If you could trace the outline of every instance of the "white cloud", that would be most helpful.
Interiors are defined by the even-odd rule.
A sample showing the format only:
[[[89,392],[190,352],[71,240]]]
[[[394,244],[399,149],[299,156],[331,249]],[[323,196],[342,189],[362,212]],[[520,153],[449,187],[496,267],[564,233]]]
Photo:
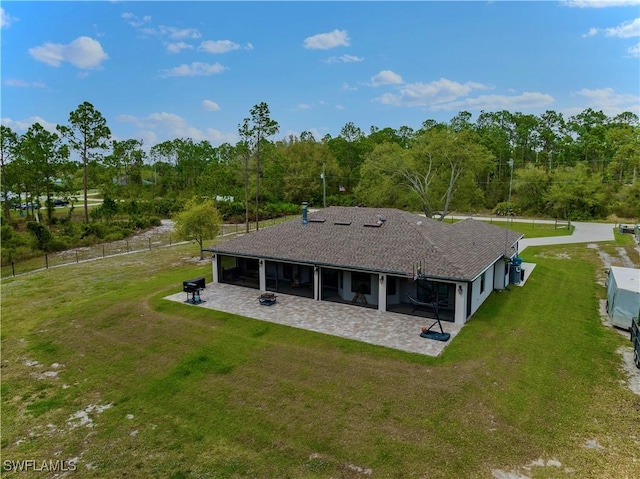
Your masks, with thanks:
[[[336,110],[341,110],[339,111],[346,110],[346,109],[343,105],[339,104],[337,104],[335,107]]]
[[[635,45],[628,48],[628,50],[627,50],[631,57],[638,58],[640,58],[640,42]]]
[[[338,30],[336,29],[331,32],[318,34],[305,38],[303,44],[304,48],[311,49],[329,49],[341,46],[349,46],[350,39],[349,38],[346,30]]]
[[[620,109],[620,112],[625,111],[638,111],[638,105],[640,102],[640,97],[635,94],[626,94],[616,93],[613,88],[591,89],[584,88],[574,93],[575,95],[589,99],[589,106],[594,109],[606,111],[604,110]]]
[[[0,123],[5,126],[10,128],[16,132],[20,133],[25,132],[33,125],[36,123],[38,123],[46,130],[52,133],[57,133],[56,126],[58,126],[54,123],[51,123],[38,116],[33,116],[22,120],[13,120],[10,118],[1,118]]]
[[[3,81],[5,86],[14,87],[29,88],[33,87],[34,88],[44,88],[46,85],[42,82],[28,82],[23,80],[17,79],[7,79]]]
[[[341,86],[341,90],[348,91],[357,91],[358,89],[357,87],[349,85],[348,83],[344,82],[343,82]]]
[[[217,62],[213,64],[209,64],[201,62],[194,62],[189,65],[184,64],[174,68],[165,70],[162,71],[161,77],[171,77],[194,76],[207,76],[221,73],[228,69]]]
[[[442,78],[438,80],[428,83],[417,83],[407,84],[399,89],[397,93],[387,93],[373,99],[375,101],[394,106],[418,107],[431,106],[454,101],[461,97],[468,95],[473,90],[484,90],[491,87],[475,82],[467,82],[463,84]]]
[[[360,62],[364,61],[364,58],[346,54],[338,57],[331,57],[325,60],[322,61],[329,64],[336,63],[349,63]]]
[[[432,110],[486,110],[490,111],[495,110],[524,110],[549,106],[554,102],[554,98],[550,95],[537,92],[525,92],[519,95],[483,95],[473,98],[468,98],[463,100],[437,104],[432,106]]]
[[[115,119],[120,122],[133,124],[142,131],[135,137],[143,137],[145,141],[152,138],[153,142],[157,142],[179,138],[190,138],[196,141],[208,141],[220,143],[227,142],[234,143],[237,139],[235,133],[223,133],[213,128],[208,128],[202,130],[188,124],[186,120],[180,116],[175,114],[164,112],[153,113],[145,117],[137,117],[130,115],[120,115]]]
[[[11,16],[5,12],[4,8],[0,7],[0,28],[8,28],[12,25],[11,24],[18,20],[17,19],[17,18]]]
[[[631,21],[625,22],[615,27],[605,29],[605,35],[610,37],[627,38],[640,37],[640,16]]]
[[[134,14],[129,12],[121,13],[121,18],[127,21],[127,23],[135,28],[138,28],[147,23],[151,22],[151,16],[147,15],[143,17],[139,17]]]
[[[569,7],[588,8],[599,8],[616,7],[635,6],[640,5],[640,0],[568,0],[563,3]]]
[[[378,73],[372,77],[370,85],[375,87],[383,85],[394,84],[402,84],[403,80],[401,76],[392,71],[388,70],[383,70]]]
[[[197,29],[189,28],[179,28],[171,26],[159,25],[157,28],[151,27],[140,28],[139,31],[144,34],[155,36],[168,37],[175,40],[192,39],[196,39],[201,37],[201,33]]]
[[[202,104],[203,109],[211,111],[217,111],[221,109],[219,105],[215,102],[210,100],[203,100],[201,104]]]
[[[617,93],[613,88],[589,89],[585,88],[571,94],[582,98],[586,101],[582,104],[569,108],[562,112],[567,116],[577,115],[589,107],[597,111],[601,111],[608,116],[613,116],[630,111],[640,116],[640,97],[636,94],[625,94]]]
[[[606,37],[627,38],[640,37],[640,17],[630,21],[624,22],[617,26],[603,29],[591,28],[588,33],[581,35],[585,37],[593,36],[603,32]]]
[[[311,105],[305,103],[301,103],[297,105],[295,109],[298,110],[308,110],[312,108]]]
[[[230,51],[237,50],[242,47],[238,44],[229,40],[223,40],[213,41],[209,40],[201,42],[198,50],[213,54],[221,54],[226,53]]]
[[[173,43],[168,43],[166,44],[166,48],[169,53],[178,53],[183,50],[186,49],[193,49],[193,46],[184,42],[175,42]]]
[[[91,69],[98,68],[102,62],[108,58],[101,45],[98,41],[86,36],[82,36],[67,44],[59,44],[49,43],[36,47],[30,48],[29,52],[34,59],[52,66],[58,67],[63,62],[68,62],[81,69]]]

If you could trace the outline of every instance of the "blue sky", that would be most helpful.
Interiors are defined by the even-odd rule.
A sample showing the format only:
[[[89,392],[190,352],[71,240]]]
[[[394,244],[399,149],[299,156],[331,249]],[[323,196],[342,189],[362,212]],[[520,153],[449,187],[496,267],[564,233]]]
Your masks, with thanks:
[[[539,114],[552,109],[568,117],[590,107],[612,116],[627,110],[640,115],[640,0],[580,0],[561,2],[454,1],[438,2],[183,2],[171,1],[149,2],[50,2],[2,1],[1,6],[1,122],[21,134],[36,121],[52,131],[56,124],[68,124],[69,113],[87,100],[104,115],[115,139],[142,138],[146,147],[178,137],[210,141],[215,145],[237,141],[237,128],[253,106],[265,101],[281,129],[275,140],[310,130],[318,140],[327,133],[335,137],[348,121],[363,129],[408,126],[417,130],[425,120],[448,121],[463,109],[473,113],[473,121],[481,110]]]

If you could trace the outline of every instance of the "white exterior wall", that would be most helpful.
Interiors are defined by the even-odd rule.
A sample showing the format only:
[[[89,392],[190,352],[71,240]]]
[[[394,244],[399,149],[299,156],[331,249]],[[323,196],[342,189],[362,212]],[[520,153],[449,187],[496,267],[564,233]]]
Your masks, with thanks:
[[[262,291],[266,291],[266,271],[265,262],[262,258],[259,261],[259,267],[258,271],[259,279],[259,289]]]
[[[467,311],[468,283],[460,283],[456,286],[455,299],[455,315],[454,320],[455,324],[463,325],[467,321],[466,312]]]
[[[213,283],[217,283],[219,282],[218,269],[218,255],[213,253],[212,258],[212,281]]]
[[[471,305],[470,317],[475,312],[491,293],[493,289],[494,279],[495,265],[493,265],[472,282]],[[482,275],[485,275],[485,280],[484,291],[481,291]]]
[[[379,274],[378,279],[379,286],[378,297],[378,311],[386,311],[387,301],[386,291],[387,281],[386,275],[382,274]]]
[[[494,289],[503,290],[508,286],[509,282],[509,269],[506,264],[504,260],[498,260],[494,265],[494,276],[493,287]]]

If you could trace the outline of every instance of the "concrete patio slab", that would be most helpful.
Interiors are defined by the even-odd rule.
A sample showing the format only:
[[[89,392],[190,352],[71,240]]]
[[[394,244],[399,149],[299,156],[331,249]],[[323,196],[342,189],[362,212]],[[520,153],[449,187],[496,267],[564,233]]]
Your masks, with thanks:
[[[259,290],[219,283],[209,283],[200,295],[205,302],[197,305],[185,304],[185,307],[198,307],[231,313],[259,320],[308,330],[399,350],[430,356],[438,356],[451,341],[456,337],[462,326],[447,322],[442,322],[443,331],[452,334],[448,342],[442,342],[420,337],[421,327],[431,325],[433,320],[390,312],[384,312],[349,304],[341,304],[282,294],[278,294],[277,303],[272,306],[263,306],[258,303]],[[164,299],[185,303],[187,293],[181,292],[169,296]]]

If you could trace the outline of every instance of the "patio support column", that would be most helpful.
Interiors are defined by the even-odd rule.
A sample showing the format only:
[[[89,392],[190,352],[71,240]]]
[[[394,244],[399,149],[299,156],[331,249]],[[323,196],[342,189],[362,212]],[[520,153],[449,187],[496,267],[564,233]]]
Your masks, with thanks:
[[[219,281],[218,268],[218,255],[214,253],[212,256],[212,282],[214,283],[218,283]]]
[[[467,290],[470,284],[466,283],[456,283],[455,304],[455,313],[454,320],[455,324],[463,325],[466,321],[466,314],[467,308],[466,304],[467,300]]]
[[[266,291],[266,265],[264,260],[260,258],[259,263],[259,289],[262,291]]]
[[[387,282],[385,274],[379,274],[378,302],[378,311],[387,311],[387,295],[386,293],[387,289],[386,284]]]
[[[321,298],[320,292],[322,287],[320,283],[320,269],[318,266],[314,266],[313,288],[314,294],[314,300],[320,300]]]

